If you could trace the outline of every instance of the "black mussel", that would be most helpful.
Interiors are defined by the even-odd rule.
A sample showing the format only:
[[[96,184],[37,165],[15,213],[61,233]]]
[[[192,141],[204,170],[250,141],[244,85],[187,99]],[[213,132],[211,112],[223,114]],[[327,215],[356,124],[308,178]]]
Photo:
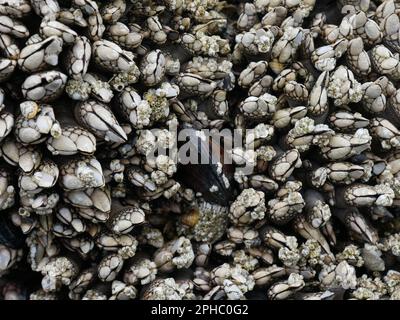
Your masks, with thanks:
[[[25,237],[20,229],[14,225],[7,214],[3,213],[0,216],[0,244],[1,244],[5,245],[14,249],[17,249],[22,247],[25,241]]]
[[[188,163],[181,163],[178,168],[177,179],[184,186],[192,189],[196,193],[201,193],[203,199],[210,202],[222,205],[228,205],[232,197],[233,165],[229,163],[228,155],[224,152],[222,142],[220,146],[212,138],[208,139],[201,135],[201,131],[192,130],[188,130],[189,140],[186,146],[182,146],[180,150],[186,149],[190,154],[185,155]],[[196,157],[200,164],[193,163]]]

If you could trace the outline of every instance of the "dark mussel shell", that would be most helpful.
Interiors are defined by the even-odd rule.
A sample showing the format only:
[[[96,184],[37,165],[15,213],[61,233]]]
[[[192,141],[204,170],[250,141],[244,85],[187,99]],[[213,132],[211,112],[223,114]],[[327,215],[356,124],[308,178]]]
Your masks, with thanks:
[[[190,138],[189,142],[191,152],[197,153],[200,162],[201,156],[208,155],[209,161],[205,164],[201,163],[197,164],[192,163],[186,164],[179,164],[177,174],[177,180],[185,187],[191,188],[196,193],[201,193],[202,197],[205,201],[225,206],[227,206],[233,195],[232,189],[233,177],[233,173],[234,169],[232,164],[227,163],[227,158],[223,148],[223,140],[219,147],[212,139],[202,140],[198,134],[200,132],[193,129],[189,136]],[[220,162],[219,164],[212,160],[214,156],[219,156]]]
[[[23,246],[25,241],[25,237],[20,229],[13,224],[8,215],[3,212],[0,216],[0,244],[2,244],[6,246],[14,249],[18,249],[22,247]]]

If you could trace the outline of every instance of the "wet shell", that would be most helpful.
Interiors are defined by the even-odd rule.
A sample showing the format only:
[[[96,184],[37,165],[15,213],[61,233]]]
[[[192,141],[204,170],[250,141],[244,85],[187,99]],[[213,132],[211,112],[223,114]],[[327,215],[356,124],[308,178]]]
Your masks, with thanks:
[[[208,162],[210,164],[194,164],[180,165],[177,173],[178,181],[182,182],[185,186],[190,188],[195,192],[201,193],[202,197],[207,201],[223,205],[227,205],[232,197],[232,191],[231,193],[233,174],[233,166],[219,162],[216,163],[215,159],[219,158],[223,159],[226,155],[221,149],[217,150],[216,146],[213,146],[212,138],[208,143],[203,141],[199,136],[196,136],[196,131],[191,131],[190,135],[192,139],[188,142],[195,150],[195,155],[199,160],[203,154],[209,155]],[[194,140],[196,144],[192,144]]]
[[[19,228],[14,225],[8,215],[3,212],[0,216],[0,244],[2,244],[12,248],[17,249],[22,247],[25,241],[25,237]]]

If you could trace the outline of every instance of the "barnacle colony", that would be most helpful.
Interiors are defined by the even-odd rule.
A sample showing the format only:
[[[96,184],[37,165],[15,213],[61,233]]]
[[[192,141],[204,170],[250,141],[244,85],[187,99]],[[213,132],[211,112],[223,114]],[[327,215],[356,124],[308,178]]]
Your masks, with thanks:
[[[400,230],[399,225],[400,181],[400,38],[400,6],[397,0],[240,0],[230,1],[208,0],[110,0],[0,0],[0,289],[0,298],[41,300],[222,299],[322,299],[400,299]]]

